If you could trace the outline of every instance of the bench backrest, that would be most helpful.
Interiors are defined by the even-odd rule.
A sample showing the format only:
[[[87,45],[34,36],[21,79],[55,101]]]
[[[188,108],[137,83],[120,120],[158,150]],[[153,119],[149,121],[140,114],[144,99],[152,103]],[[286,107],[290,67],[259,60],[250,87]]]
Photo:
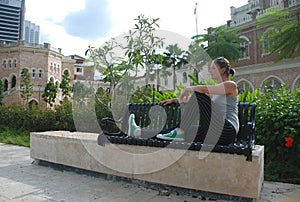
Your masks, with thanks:
[[[156,129],[161,129],[161,131],[176,127],[180,121],[181,115],[181,105],[175,103],[170,105],[161,106],[157,103],[139,103],[137,104],[129,104],[128,110],[123,119],[122,131],[127,131],[128,125],[127,121],[130,113],[134,113],[137,125],[151,130]],[[251,146],[254,145],[255,139],[255,113],[256,103],[239,103],[238,108],[238,114],[240,125],[240,129],[238,133],[236,141],[239,142],[245,142],[250,143]]]

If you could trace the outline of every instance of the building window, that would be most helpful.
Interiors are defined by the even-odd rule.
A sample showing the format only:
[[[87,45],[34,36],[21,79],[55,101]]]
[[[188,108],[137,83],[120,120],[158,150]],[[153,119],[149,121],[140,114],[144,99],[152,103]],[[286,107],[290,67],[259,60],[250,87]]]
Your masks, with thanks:
[[[2,66],[5,70],[6,68],[6,60],[3,60]]]
[[[12,78],[11,84],[11,88],[17,87],[16,86],[16,77],[15,74]]]
[[[17,60],[15,58],[13,61],[13,66],[16,70],[17,66]]]
[[[8,60],[8,66],[10,70],[12,67],[12,65],[11,60]]]
[[[240,94],[244,92],[248,89],[249,89],[251,93],[252,93],[254,89],[253,88],[251,84],[250,83],[250,82],[245,81],[241,81],[237,83],[238,89],[238,93]]]
[[[273,91],[271,90],[276,90],[282,87],[282,83],[279,78],[274,77],[270,77],[268,78],[263,81],[262,90],[264,92]]]
[[[51,61],[50,66],[50,70],[52,73],[53,69],[53,63]]]
[[[58,72],[57,71],[56,67],[56,63],[54,63],[54,73]]]
[[[270,53],[269,48],[270,50],[270,44],[271,46],[270,42],[264,40],[262,46],[262,54],[265,55],[269,55]]]
[[[40,69],[38,71],[38,78],[41,79],[42,79],[43,71],[44,70]]]
[[[5,93],[8,89],[8,80],[6,78],[4,81],[4,91]]]
[[[247,40],[241,43],[240,44],[240,48],[241,58],[249,58],[249,39],[247,37],[243,36],[239,37],[241,38]]]
[[[185,72],[183,72],[183,83],[187,83],[187,73]]]
[[[78,73],[82,74],[83,72],[83,71],[82,67],[76,67],[76,73]]]
[[[36,74],[36,70],[34,69],[32,69],[32,78],[35,78]]]

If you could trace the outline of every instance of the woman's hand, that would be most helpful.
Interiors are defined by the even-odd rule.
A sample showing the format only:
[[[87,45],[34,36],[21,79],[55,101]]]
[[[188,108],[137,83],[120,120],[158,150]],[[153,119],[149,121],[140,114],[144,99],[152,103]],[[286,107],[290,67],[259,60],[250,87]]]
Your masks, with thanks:
[[[176,98],[172,98],[174,99],[168,99],[160,102],[160,105],[166,105],[174,103],[178,103],[178,99]]]

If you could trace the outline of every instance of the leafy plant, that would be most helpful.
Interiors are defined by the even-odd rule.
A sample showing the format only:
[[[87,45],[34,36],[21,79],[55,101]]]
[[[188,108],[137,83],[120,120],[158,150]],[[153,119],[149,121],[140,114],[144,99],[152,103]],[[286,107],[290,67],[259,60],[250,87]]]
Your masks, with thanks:
[[[0,105],[4,104],[3,103],[4,94],[3,96],[4,89],[4,86],[2,80],[0,80]]]
[[[57,95],[58,89],[58,88],[54,83],[54,82],[50,80],[46,85],[44,90],[44,94],[43,92],[42,96],[45,102],[49,104],[51,106],[53,106],[53,104],[55,101]]]
[[[244,92],[238,95],[238,98],[239,102],[244,102],[255,103],[258,99],[260,95],[260,91],[259,89],[255,89],[251,94],[250,85]]]
[[[62,80],[59,86],[62,91],[62,95],[64,98],[65,99],[69,99],[67,98],[71,97],[72,87],[70,83],[71,80],[70,75],[68,70],[63,71]]]
[[[276,54],[276,58],[275,63],[285,58],[292,58],[300,56],[300,37],[299,39],[300,27],[299,14],[296,14],[286,8],[282,9],[276,8],[271,8],[273,9],[268,9],[266,13],[262,15],[257,18],[257,27],[260,28],[264,27],[268,28],[259,36],[261,44],[267,44],[269,45],[264,47],[268,52]]]
[[[208,34],[202,34],[194,36],[191,38],[195,39],[195,43],[199,43],[204,50],[207,51],[208,55],[212,58],[217,58],[215,57],[223,56],[230,60],[231,61],[237,61],[241,56],[241,50],[240,43],[248,43],[245,39],[238,37],[238,34],[237,29],[229,28],[225,26],[220,26],[215,28],[211,28],[208,30]]]
[[[300,182],[300,177],[299,173],[300,167],[300,116],[299,118],[300,110],[300,91],[295,91],[289,90],[285,85],[282,88],[264,93],[257,101],[256,120],[257,130],[256,128],[257,140],[257,144],[265,145],[265,159],[266,169],[271,169],[266,171],[270,177],[275,177],[281,181],[290,179],[294,182]],[[273,173],[275,169],[277,173]]]
[[[21,96],[27,103],[31,95],[32,97],[33,91],[33,86],[31,82],[30,77],[29,70],[27,68],[23,68],[21,72],[20,87]]]

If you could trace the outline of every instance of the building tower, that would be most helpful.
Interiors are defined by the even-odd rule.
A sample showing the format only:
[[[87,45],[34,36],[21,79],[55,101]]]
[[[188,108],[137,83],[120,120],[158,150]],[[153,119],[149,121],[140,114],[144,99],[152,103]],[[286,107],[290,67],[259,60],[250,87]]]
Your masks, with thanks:
[[[31,23],[30,21],[25,20],[25,24],[24,37],[25,42],[33,44],[39,44],[40,34],[40,26],[36,25],[35,23]]]
[[[25,6],[25,0],[0,0],[0,41],[5,42],[16,42],[22,39],[23,39],[23,28],[24,24]]]

